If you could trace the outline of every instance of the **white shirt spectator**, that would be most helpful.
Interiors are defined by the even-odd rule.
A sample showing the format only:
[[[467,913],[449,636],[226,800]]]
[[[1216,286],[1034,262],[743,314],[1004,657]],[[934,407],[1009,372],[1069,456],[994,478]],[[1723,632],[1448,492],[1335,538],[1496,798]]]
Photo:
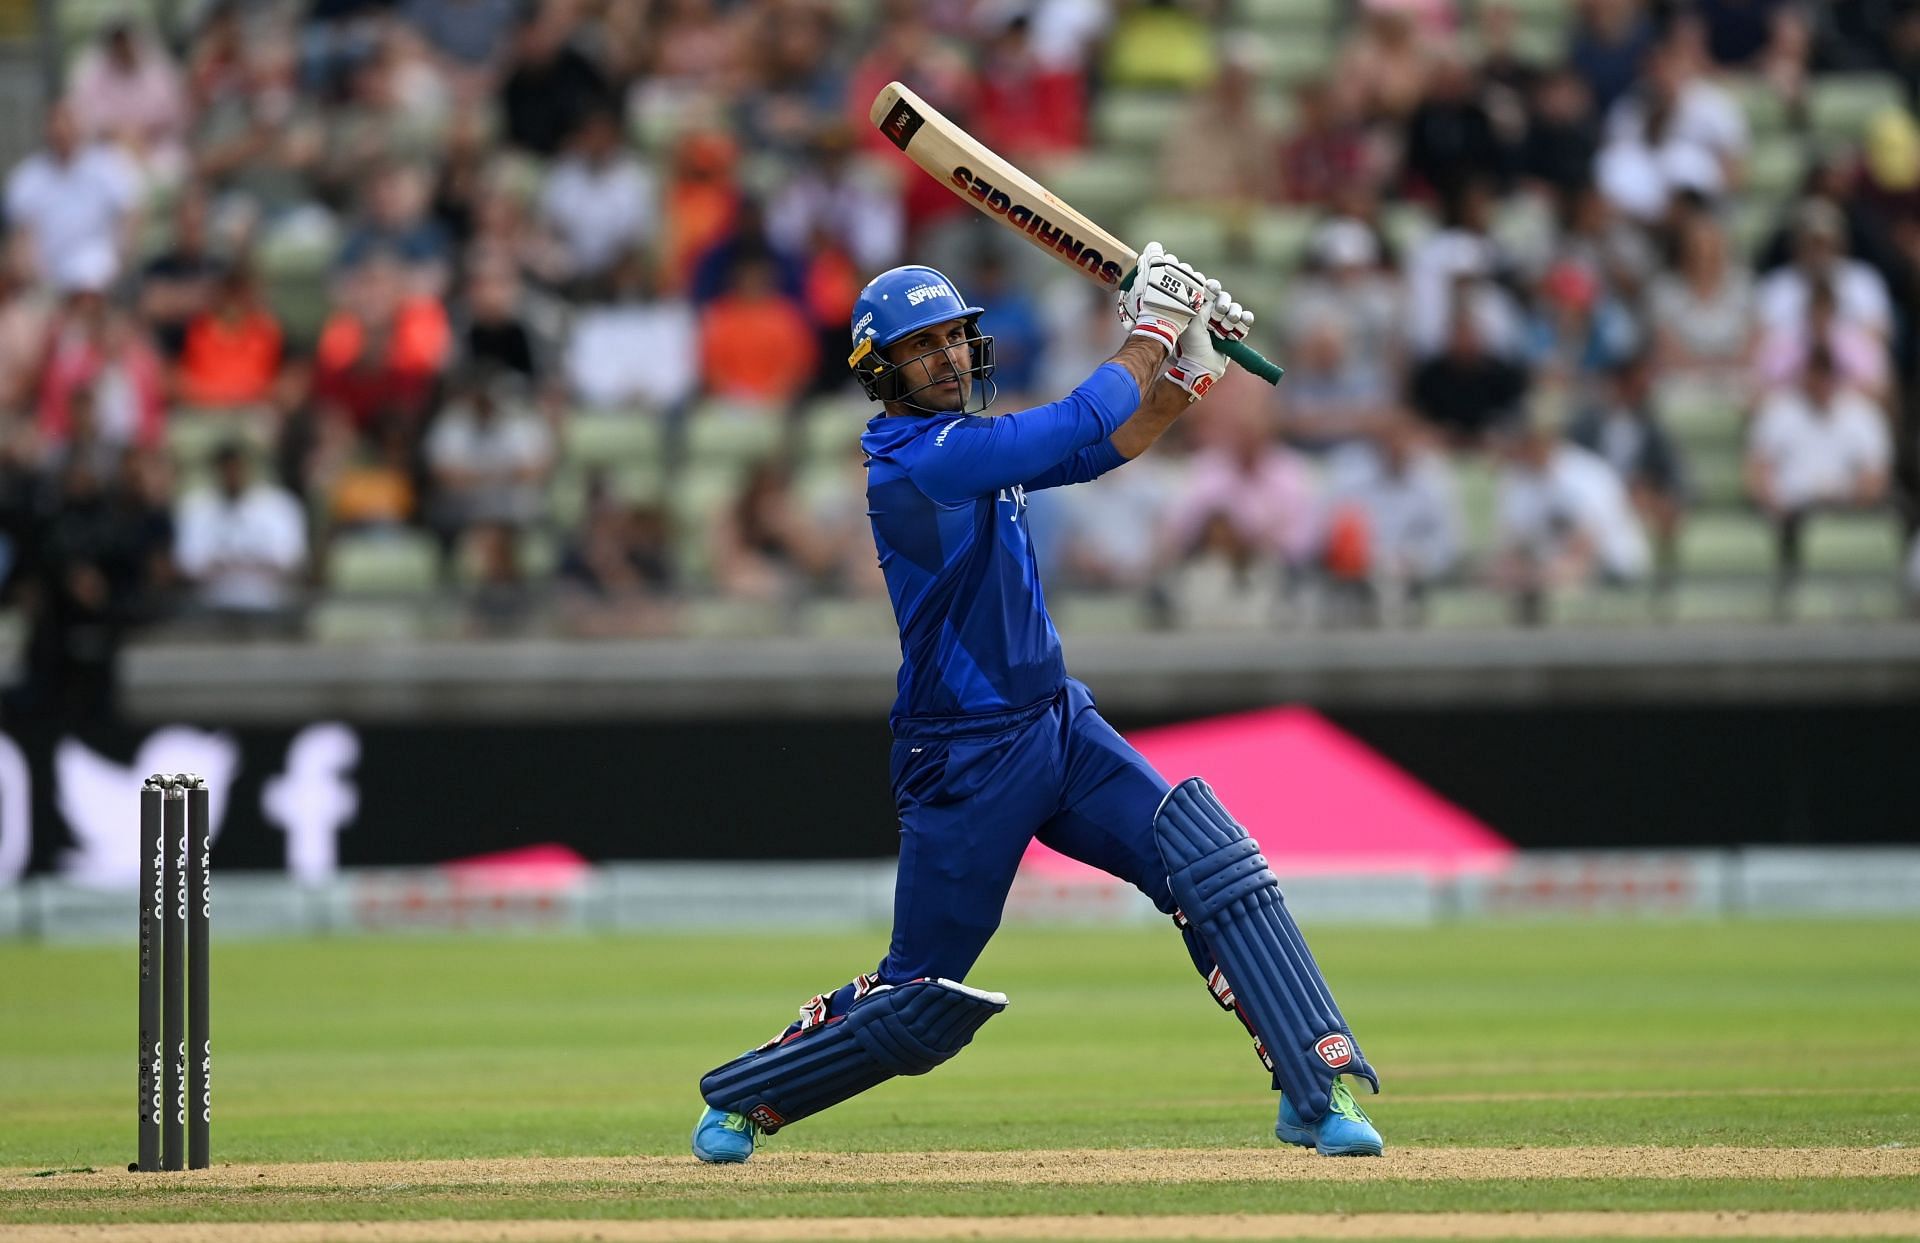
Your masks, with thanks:
[[[1427,358],[1442,351],[1448,338],[1457,282],[1463,277],[1475,278],[1467,302],[1476,320],[1480,338],[1492,352],[1511,358],[1521,344],[1521,317],[1509,294],[1487,279],[1495,273],[1500,256],[1495,243],[1485,236],[1458,228],[1436,232],[1415,246],[1407,257],[1405,282],[1407,343],[1415,358]]]
[[[1562,442],[1553,447],[1545,469],[1536,473],[1509,466],[1500,473],[1496,510],[1501,542],[1505,547],[1530,550],[1544,560],[1558,560],[1575,537],[1585,537],[1599,566],[1613,579],[1632,580],[1645,574],[1651,561],[1648,543],[1621,479],[1603,458],[1577,446]]]
[[[813,233],[822,226],[840,242],[863,270],[881,270],[897,263],[904,243],[905,217],[898,189],[872,184],[850,171],[833,180],[817,173],[803,172],[780,191],[768,208],[766,224],[769,237],[780,248],[800,254],[813,250]]]
[[[214,608],[243,612],[272,612],[294,603],[295,581],[307,558],[305,522],[299,502],[283,488],[257,481],[233,498],[213,489],[191,494],[182,499],[178,510],[175,557],[184,575],[199,583],[201,601]]]
[[[108,142],[125,137],[133,139],[144,150],[177,146],[184,140],[188,105],[179,74],[168,52],[150,39],[138,37],[133,40],[134,62],[124,69],[102,45],[89,48],[81,56],[72,73],[67,91],[83,141]]]
[[[697,322],[690,307],[680,300],[663,302],[597,306],[583,309],[575,319],[565,352],[565,368],[570,388],[582,401],[602,409],[637,404],[656,409],[668,409],[692,397],[698,382]]]
[[[65,163],[44,150],[26,158],[11,174],[6,183],[6,213],[10,224],[30,230],[39,274],[57,290],[100,289],[112,283],[119,273],[122,224],[138,202],[139,184],[135,170],[119,153],[105,146],[84,147]]]
[[[1661,150],[1678,143],[1699,148],[1722,160],[1738,160],[1744,157],[1751,142],[1745,117],[1738,103],[1726,92],[1709,81],[1694,79],[1681,87],[1672,113],[1662,137]],[[1632,93],[1618,100],[1607,116],[1607,142],[1646,142],[1649,119],[1645,101]]]
[[[1839,390],[1826,412],[1818,411],[1803,391],[1782,390],[1764,400],[1755,418],[1749,452],[1768,468],[1774,504],[1793,510],[1824,501],[1839,501],[1851,496],[1861,472],[1884,473],[1891,464],[1891,443],[1884,415],[1871,401],[1853,390]]]
[[[1887,286],[1877,270],[1860,261],[1842,258],[1835,261],[1828,277],[1834,292],[1837,315],[1843,321],[1857,324],[1886,339],[1892,328],[1892,305]],[[1763,328],[1796,331],[1804,329],[1812,287],[1805,273],[1798,266],[1788,265],[1763,278],[1758,291],[1758,313]]]
[[[508,406],[483,419],[470,404],[451,405],[436,419],[426,441],[425,453],[429,466],[440,480],[454,512],[447,516],[459,523],[490,522],[525,524],[540,517],[544,485],[541,477],[552,457],[552,438],[544,421],[531,412]]]
[[[1335,451],[1328,460],[1328,517],[1345,507],[1357,509],[1366,522],[1372,572],[1419,582],[1431,582],[1444,576],[1458,563],[1464,544],[1464,524],[1454,480],[1443,456],[1430,450],[1415,450],[1401,471],[1390,470],[1388,456],[1372,443],[1357,443]]]
[[[1044,512],[1056,538],[1057,567],[1075,583],[1092,587],[1133,588],[1146,585],[1156,572],[1155,547],[1164,516],[1177,490],[1176,472],[1165,457],[1148,454],[1102,477],[1097,486],[1075,486],[1031,494],[1030,505]]]
[[[558,162],[545,184],[541,202],[541,216],[566,249],[574,277],[594,277],[608,270],[623,254],[652,233],[656,220],[655,189],[652,177],[636,159],[620,154],[597,167],[577,155]]]

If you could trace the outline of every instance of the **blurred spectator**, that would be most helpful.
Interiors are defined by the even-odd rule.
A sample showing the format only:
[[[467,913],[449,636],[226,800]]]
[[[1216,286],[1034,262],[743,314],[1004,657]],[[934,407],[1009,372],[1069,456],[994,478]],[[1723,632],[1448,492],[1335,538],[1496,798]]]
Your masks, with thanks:
[[[664,508],[628,506],[594,494],[597,489],[591,486],[587,517],[577,541],[564,553],[559,570],[563,624],[569,633],[583,637],[621,637],[664,633],[672,623],[671,594],[677,584],[670,555],[668,518]]]
[[[1197,91],[1217,74],[1217,61],[1215,33],[1216,15],[1209,6],[1196,4],[1151,3],[1125,5],[1120,8],[1106,46],[1102,81],[1118,87]]]
[[[1259,84],[1245,56],[1228,51],[1213,82],[1187,105],[1179,121],[1168,129],[1158,154],[1160,197],[1202,205],[1209,210],[1249,207],[1269,198],[1275,173],[1264,160],[1247,158],[1248,151],[1272,151],[1281,138],[1269,114],[1261,109]],[[1196,141],[1196,135],[1234,135],[1232,143]]]
[[[416,150],[436,144],[447,127],[452,108],[451,92],[443,76],[428,56],[417,35],[401,24],[382,24],[372,54],[352,66],[347,100],[325,112],[325,144],[317,174],[322,192],[330,204],[345,204],[362,192],[369,169],[404,164]]]
[[[535,599],[522,562],[520,532],[514,525],[502,522],[483,522],[466,531],[462,556],[471,568],[472,582],[469,598],[469,623],[473,632],[480,637],[507,637],[523,632],[533,616]]]
[[[1364,618],[1392,617],[1454,571],[1464,552],[1465,528],[1454,481],[1445,457],[1433,446],[1431,434],[1407,417],[1385,420],[1375,436],[1340,449],[1329,459],[1325,527],[1327,534],[1325,565],[1330,576],[1358,599]]]
[[[833,237],[869,277],[900,262],[904,239],[904,221],[899,188],[856,161],[853,134],[843,123],[826,126],[812,138],[807,158],[794,175],[777,190],[766,208],[765,231],[772,244],[785,252],[800,253],[823,231]]]
[[[1658,417],[1653,398],[1655,371],[1650,355],[1644,352],[1625,357],[1612,365],[1603,399],[1582,408],[1568,426],[1568,440],[1608,462],[1624,484],[1643,527],[1651,533],[1659,565],[1668,572],[1674,566],[1678,530],[1686,498],[1684,463],[1675,442]]]
[[[566,155],[555,164],[544,185],[540,208],[541,221],[560,241],[567,257],[567,276],[577,284],[602,279],[625,252],[650,242],[659,224],[652,177],[623,145],[617,115],[597,109],[587,115],[567,143]]]
[[[514,32],[521,6],[520,0],[403,0],[398,9],[401,18],[411,24],[437,53],[462,72],[475,73],[489,69],[501,59]]]
[[[177,359],[185,344],[188,324],[211,306],[222,268],[207,244],[209,202],[203,186],[192,182],[182,188],[175,210],[169,248],[149,261],[141,275],[138,304],[140,315],[153,331],[158,345],[167,357]]]
[[[982,142],[1015,162],[1078,150],[1086,141],[1087,83],[1078,68],[1046,63],[1040,56],[1032,38],[1031,14],[1014,8],[992,18],[978,62],[981,67],[970,129]]]
[[[1313,477],[1300,456],[1276,442],[1270,412],[1258,383],[1231,371],[1189,419],[1199,447],[1187,471],[1179,496],[1170,505],[1162,531],[1162,558],[1172,563],[1191,557],[1202,547],[1224,555],[1244,545],[1257,560],[1279,567],[1306,563],[1318,538]],[[1234,539],[1231,548],[1206,533],[1215,520],[1226,522]]]
[[[1630,90],[1655,42],[1655,27],[1642,0],[1579,0],[1575,7],[1573,28],[1568,51],[1568,63],[1584,82],[1598,113],[1604,115]]]
[[[969,60],[955,42],[938,37],[928,23],[923,5],[914,0],[891,0],[884,7],[880,23],[865,54],[859,57],[850,73],[845,96],[848,118],[872,152],[888,159],[898,159],[898,151],[867,119],[868,104],[889,81],[910,82],[918,95],[947,115],[965,117],[970,113],[976,94],[976,78]],[[902,199],[909,230],[919,231],[939,220],[966,216],[969,207],[932,178],[912,176],[903,181]]]
[[[1468,312],[1463,299],[1454,316],[1447,349],[1413,369],[1408,401],[1422,418],[1457,446],[1473,446],[1488,435],[1525,419],[1529,376],[1524,368],[1488,351],[1476,317]]]
[[[1598,583],[1621,584],[1637,581],[1649,570],[1649,549],[1624,484],[1603,458],[1579,446],[1557,441],[1537,427],[1521,426],[1497,438],[1502,465],[1496,502],[1498,541],[1495,580],[1512,597],[1517,621],[1543,621],[1546,597],[1552,590]]]
[[[1308,78],[1294,87],[1293,123],[1279,144],[1275,168],[1278,199],[1289,204],[1329,204],[1343,187],[1372,178],[1374,161],[1360,113],[1358,85],[1341,79]]]
[[[1748,488],[1755,502],[1776,526],[1782,580],[1790,581],[1799,569],[1802,528],[1809,515],[1819,509],[1859,509],[1877,506],[1885,500],[1892,453],[1885,417],[1866,397],[1843,386],[1831,353],[1818,346],[1810,354],[1798,387],[1778,391],[1763,401],[1754,419],[1746,467]]]
[[[178,366],[177,387],[181,400],[203,406],[254,406],[269,401],[281,368],[283,336],[279,323],[261,299],[250,271],[240,266],[227,272],[218,284],[212,305],[190,322]]]
[[[743,198],[736,176],[738,152],[730,138],[714,132],[689,133],[676,147],[667,185],[662,197],[665,223],[662,272],[665,288],[678,292],[688,286],[694,266],[735,229]]]
[[[340,276],[337,306],[325,324],[316,350],[314,389],[317,402],[343,410],[357,427],[367,428],[377,416],[391,414],[416,421],[423,418],[451,349],[450,331],[443,308],[437,299],[408,291],[403,270],[392,258],[380,254]]]
[[[71,294],[50,328],[48,353],[40,376],[37,422],[41,436],[54,445],[68,437],[73,404],[83,389],[91,393],[91,403],[102,438],[117,446],[157,444],[163,432],[165,383],[163,364],[136,320],[97,293],[79,292]]]
[[[112,720],[116,711],[118,658],[125,630],[142,612],[149,565],[148,526],[121,493],[92,471],[84,456],[75,456],[65,463],[31,521],[21,573],[27,584],[28,635],[23,653],[22,680],[7,696],[8,717],[41,717],[76,725],[96,726]]]
[[[299,54],[289,35],[279,32],[255,36],[245,45],[243,75],[238,87],[211,98],[197,119],[190,146],[195,158],[196,173],[220,191],[234,194],[269,224],[313,204],[314,183],[326,144],[326,117],[315,100],[299,91]]]
[[[1046,344],[1045,329],[1038,304],[1022,286],[1016,282],[1004,261],[991,250],[981,253],[966,287],[966,293],[985,309],[980,322],[982,332],[993,337],[995,365],[994,380],[1010,402],[1038,392],[1039,371]],[[834,333],[844,355],[848,318],[843,316]],[[828,363],[839,364],[841,360],[833,357]]]
[[[57,291],[109,288],[118,275],[140,196],[137,174],[118,152],[104,145],[82,145],[72,105],[60,102],[48,110],[44,149],[19,162],[8,176],[5,192],[6,216],[11,229],[27,231],[33,240],[37,274]]]
[[[457,255],[466,251],[475,234],[479,204],[486,190],[488,161],[492,156],[484,116],[472,110],[463,110],[455,115],[448,128],[432,194],[431,214],[448,238]]]
[[[1397,129],[1406,123],[1427,93],[1433,43],[1423,41],[1413,13],[1397,5],[1375,4],[1362,6],[1360,25],[1340,52],[1333,78],[1354,91],[1358,108],[1363,120]]]
[[[499,94],[506,138],[514,145],[541,157],[553,157],[589,113],[619,106],[611,85],[598,65],[571,44],[572,11],[569,5],[551,0],[531,0],[524,7],[520,24],[513,37],[510,63]]]
[[[1714,202],[1738,183],[1749,140],[1744,114],[1724,91],[1701,77],[1689,43],[1676,35],[1658,46],[1648,57],[1646,76],[1631,93],[1619,100],[1607,114],[1606,141],[1596,164],[1596,178],[1609,199],[1628,215],[1646,224],[1663,222],[1676,196],[1688,192]]]
[[[175,555],[182,574],[195,588],[195,604],[203,614],[240,635],[282,633],[299,623],[300,584],[308,564],[305,519],[297,499],[277,485],[254,479],[247,449],[237,444],[227,444],[215,451],[215,486],[188,494],[179,504]]]
[[[46,445],[40,465],[41,473],[50,479],[62,479],[70,468],[79,467],[104,488],[111,489],[119,485],[129,446],[122,440],[109,439],[101,429],[96,391],[91,385],[83,384],[74,390],[68,402],[69,411],[65,436]]]
[[[1615,361],[1640,349],[1644,331],[1631,301],[1653,259],[1641,233],[1618,218],[1604,197],[1591,187],[1573,195],[1548,264],[1535,285],[1529,360],[1535,371],[1535,385],[1552,398],[1582,391],[1590,378],[1606,371]]]
[[[1383,267],[1379,241],[1370,226],[1349,217],[1334,217],[1318,227],[1308,242],[1309,269],[1294,287],[1284,313],[1290,384],[1282,392],[1286,412],[1285,429],[1290,439],[1306,447],[1327,445],[1362,431],[1397,400],[1403,352],[1401,336],[1402,290],[1395,273]]]
[[[379,417],[363,439],[337,421],[323,425],[330,442],[324,447],[328,459],[313,476],[326,500],[326,510],[331,532],[366,530],[395,530],[413,522],[418,508],[416,481],[418,475],[417,428],[404,419],[392,415]]]
[[[55,312],[55,301],[33,285],[30,270],[31,262],[17,236],[0,244],[0,424],[33,408],[39,374],[46,357],[48,339]]]
[[[493,368],[518,375],[531,383],[543,372],[540,354],[520,310],[524,290],[512,264],[489,256],[469,265],[466,292],[463,360],[470,365]]]
[[[792,401],[805,391],[814,374],[817,347],[811,326],[801,306],[778,291],[775,266],[765,258],[745,257],[734,270],[727,294],[712,301],[699,316],[699,353],[704,388],[715,397],[754,403],[778,404]]]
[[[1796,210],[1792,262],[1768,274],[1759,284],[1757,305],[1761,326],[1767,330],[1804,331],[1816,283],[1827,283],[1834,293],[1837,320],[1863,328],[1885,341],[1892,328],[1892,306],[1886,282],[1872,266],[1843,254],[1846,231],[1845,217],[1833,203],[1818,198],[1805,200]]]
[[[177,178],[184,166],[187,101],[177,68],[167,50],[124,18],[116,18],[103,28],[99,42],[84,51],[73,69],[66,96],[74,111],[74,119],[83,141],[113,143],[152,179],[166,184]]]
[[[446,289],[452,255],[449,238],[437,220],[429,214],[432,184],[425,170],[409,164],[397,163],[374,170],[366,195],[365,209],[360,223],[348,233],[338,258],[341,267],[358,267],[378,251],[394,258],[406,268],[410,287],[421,293],[438,296]]]
[[[758,6],[745,19],[752,25],[744,38],[744,51],[751,64],[752,86],[738,98],[742,140],[753,149],[776,152],[787,158],[803,157],[822,126],[830,126],[853,139],[842,118],[846,67],[841,51],[841,22],[829,4],[808,2]]]
[[[1462,305],[1475,321],[1479,338],[1494,354],[1517,355],[1523,345],[1521,313],[1516,301],[1499,282],[1512,276],[1513,260],[1490,233],[1496,201],[1491,185],[1481,180],[1462,183],[1443,202],[1442,227],[1418,242],[1407,256],[1405,267],[1406,342],[1415,359],[1434,355],[1446,347],[1457,310]]]
[[[1457,193],[1466,182],[1478,180],[1496,183],[1505,178],[1507,161],[1504,146],[1495,130],[1493,120],[1480,97],[1474,70],[1459,53],[1434,56],[1425,94],[1405,122],[1404,175],[1411,188],[1441,197]]]
[[[1179,469],[1169,457],[1166,440],[1158,448],[1101,478],[1099,487],[1074,486],[1030,494],[1030,508],[1043,512],[1045,525],[1055,540],[1046,578],[1050,584],[1057,576],[1063,586],[1098,591],[1143,591],[1151,587],[1161,567],[1157,556],[1162,524],[1179,487]],[[1035,532],[1041,531],[1041,520],[1034,521]]]
[[[1648,317],[1652,338],[1660,351],[1659,364],[1662,371],[1678,370],[1708,378],[1728,379],[1748,362],[1756,333],[1755,293],[1750,271],[1730,259],[1724,227],[1710,211],[1700,210],[1686,214],[1677,233],[1677,254],[1674,269],[1656,276],[1648,287]]]
[[[492,524],[524,529],[543,516],[546,484],[555,460],[552,436],[542,418],[525,404],[518,385],[505,377],[478,373],[466,379],[461,396],[438,414],[425,440],[425,456],[433,484],[433,521],[448,536],[475,525]]]
[[[1285,578],[1281,564],[1265,552],[1260,541],[1246,533],[1224,507],[1199,512],[1195,534],[1175,548],[1179,558],[1167,576],[1167,595],[1174,624],[1183,628],[1264,628],[1278,622],[1284,602]]]
[[[1517,159],[1519,176],[1551,194],[1566,194],[1588,185],[1599,148],[1599,128],[1585,82],[1568,68],[1548,70],[1531,89],[1525,134]]]
[[[577,398],[592,406],[609,410],[638,403],[658,412],[677,409],[693,396],[700,380],[698,328],[692,308],[684,300],[662,296],[653,263],[642,252],[631,252],[614,268],[610,301],[582,306],[574,319],[566,347],[564,364],[569,388]]]
[[[1890,395],[1889,353],[1883,340],[1860,322],[1841,318],[1833,283],[1822,279],[1812,286],[1805,323],[1790,328],[1774,325],[1761,336],[1753,355],[1754,376],[1764,390],[1798,385],[1814,351],[1823,350],[1832,361],[1841,385],[1883,405]]]
[[[688,294],[700,306],[727,292],[741,262],[763,262],[771,267],[778,291],[784,296],[798,300],[805,294],[806,264],[803,251],[780,246],[770,234],[761,204],[753,197],[742,197],[737,204],[730,227],[696,258],[688,284]]]
[[[791,475],[782,463],[767,461],[753,467],[737,499],[717,516],[711,531],[713,578],[719,592],[734,598],[772,603],[791,601],[837,570],[841,563],[838,549],[810,522],[792,487]]]

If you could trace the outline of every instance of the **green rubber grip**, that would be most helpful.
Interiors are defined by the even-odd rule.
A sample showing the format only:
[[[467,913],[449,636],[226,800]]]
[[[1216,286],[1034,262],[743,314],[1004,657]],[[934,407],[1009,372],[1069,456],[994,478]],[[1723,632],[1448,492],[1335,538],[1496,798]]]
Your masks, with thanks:
[[[1277,385],[1284,374],[1284,368],[1266,358],[1257,351],[1243,342],[1226,340],[1209,334],[1214,347],[1224,356],[1252,375],[1272,385]],[[1130,289],[1139,269],[1135,266],[1129,269],[1118,285],[1122,291]]]

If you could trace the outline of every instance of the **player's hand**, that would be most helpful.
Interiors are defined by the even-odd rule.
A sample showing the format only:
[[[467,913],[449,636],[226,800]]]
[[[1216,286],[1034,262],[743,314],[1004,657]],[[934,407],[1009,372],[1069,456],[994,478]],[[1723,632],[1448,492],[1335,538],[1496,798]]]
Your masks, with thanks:
[[[1131,335],[1146,336],[1161,343],[1170,354],[1175,353],[1180,336],[1206,306],[1209,295],[1204,277],[1189,265],[1166,253],[1158,242],[1149,242],[1139,255],[1137,272],[1132,286],[1119,295],[1119,315]]]
[[[1191,400],[1199,400],[1227,370],[1229,362],[1212,343],[1215,336],[1227,341],[1244,339],[1253,324],[1254,316],[1237,302],[1214,280],[1208,280],[1209,300],[1203,316],[1196,316],[1178,339],[1176,353],[1165,373],[1168,379],[1189,394]]]

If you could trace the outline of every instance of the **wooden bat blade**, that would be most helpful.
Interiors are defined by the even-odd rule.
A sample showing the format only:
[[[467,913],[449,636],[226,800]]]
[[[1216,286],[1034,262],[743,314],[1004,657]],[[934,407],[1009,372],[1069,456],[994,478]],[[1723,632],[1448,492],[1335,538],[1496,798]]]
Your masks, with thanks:
[[[878,92],[869,110],[870,121],[884,137],[932,177],[987,216],[1109,290],[1120,288],[1135,268],[1137,252],[968,133],[897,80]],[[1214,339],[1217,349],[1251,373],[1270,383],[1277,383],[1283,370],[1240,341]]]

